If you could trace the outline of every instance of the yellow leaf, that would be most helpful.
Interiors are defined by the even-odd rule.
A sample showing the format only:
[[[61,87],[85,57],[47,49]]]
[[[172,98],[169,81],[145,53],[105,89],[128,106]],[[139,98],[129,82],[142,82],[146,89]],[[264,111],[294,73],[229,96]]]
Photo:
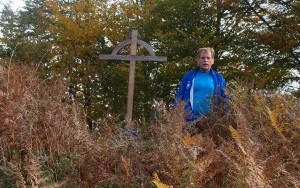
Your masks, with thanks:
[[[171,188],[174,186],[170,186],[165,184],[161,182],[157,174],[158,173],[153,173],[153,179],[152,183],[154,183],[155,184],[157,188]]]

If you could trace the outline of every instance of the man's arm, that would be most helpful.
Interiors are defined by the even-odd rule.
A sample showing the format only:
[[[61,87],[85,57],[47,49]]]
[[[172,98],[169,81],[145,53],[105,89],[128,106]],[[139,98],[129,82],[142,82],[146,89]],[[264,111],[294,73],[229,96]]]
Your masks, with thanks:
[[[186,81],[185,76],[184,76],[181,83],[177,93],[176,96],[174,103],[175,108],[176,107],[178,102],[183,101],[184,97],[185,90],[186,86]]]

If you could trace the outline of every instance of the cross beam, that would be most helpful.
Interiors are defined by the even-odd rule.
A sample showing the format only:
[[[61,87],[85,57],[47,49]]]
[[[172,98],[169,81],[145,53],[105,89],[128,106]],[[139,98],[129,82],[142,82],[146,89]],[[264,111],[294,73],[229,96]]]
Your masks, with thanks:
[[[152,47],[150,45],[143,41],[137,39],[138,34],[138,30],[133,29],[135,30],[132,30],[131,39],[126,40],[117,45],[114,49],[111,55],[101,54],[99,56],[100,60],[119,60],[130,61],[130,68],[129,77],[128,90],[127,105],[127,109],[126,120],[129,124],[132,120],[133,99],[134,91],[134,83],[135,71],[136,61],[146,61],[163,62],[167,61],[167,57],[163,56],[156,56],[154,51]],[[141,45],[147,49],[151,56],[137,56],[137,45]],[[125,46],[131,44],[130,49],[130,55],[117,55],[117,53]]]

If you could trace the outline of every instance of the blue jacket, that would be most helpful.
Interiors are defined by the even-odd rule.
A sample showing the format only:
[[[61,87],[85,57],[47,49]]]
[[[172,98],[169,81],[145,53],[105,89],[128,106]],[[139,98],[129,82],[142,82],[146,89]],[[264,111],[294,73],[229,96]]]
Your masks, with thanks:
[[[199,67],[196,67],[195,69],[185,74],[176,96],[176,100],[175,101],[174,106],[177,106],[177,103],[181,101],[186,103],[185,108],[186,116],[185,120],[188,121],[192,121],[193,119],[192,111],[193,97],[193,82],[197,72],[199,71]],[[226,82],[222,75],[219,73],[211,69],[210,71],[214,82],[214,93],[213,102],[214,106],[219,106],[217,105],[223,104],[224,101],[228,100],[228,97],[225,92],[224,89],[226,86]]]

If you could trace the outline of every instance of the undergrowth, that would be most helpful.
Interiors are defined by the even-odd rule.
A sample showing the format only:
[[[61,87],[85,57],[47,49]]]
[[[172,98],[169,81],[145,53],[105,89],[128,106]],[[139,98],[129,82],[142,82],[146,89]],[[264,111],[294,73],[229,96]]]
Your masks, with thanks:
[[[113,118],[102,121],[98,131],[88,131],[85,124],[85,115],[78,104],[65,93],[67,84],[62,81],[45,81],[38,79],[33,70],[24,66],[16,66],[12,65],[9,70],[1,68],[0,75],[0,187],[132,187],[272,187],[300,187],[300,117],[300,108],[299,101],[291,96],[279,94],[273,92],[257,91],[239,84],[234,84],[228,91],[230,98],[228,106],[225,110],[220,110],[198,120],[199,129],[194,129],[183,121],[182,103],[178,108],[166,111],[163,106],[163,102],[157,109],[160,119],[153,122],[146,128],[140,129],[139,124],[133,123],[125,126],[119,125],[118,120]]]

